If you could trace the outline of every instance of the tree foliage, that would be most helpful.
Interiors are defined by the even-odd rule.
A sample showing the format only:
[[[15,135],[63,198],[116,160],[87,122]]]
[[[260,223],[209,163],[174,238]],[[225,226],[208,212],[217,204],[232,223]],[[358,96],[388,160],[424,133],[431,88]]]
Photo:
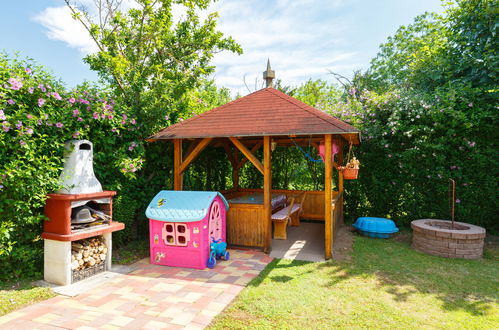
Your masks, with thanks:
[[[201,86],[204,78],[215,71],[210,62],[214,54],[226,50],[241,53],[241,48],[233,39],[216,30],[217,13],[210,13],[205,20],[201,20],[199,12],[207,9],[211,0],[137,0],[133,2],[133,7],[127,10],[121,10],[120,1],[96,1],[97,18],[93,19],[89,12],[64,0],[73,13],[73,17],[81,22],[87,29],[98,48],[97,52],[86,56],[84,60],[92,70],[97,71],[102,79],[110,84],[119,99],[135,113],[144,123],[148,133],[190,115],[189,107],[191,98],[190,92]],[[173,6],[179,7],[185,11],[181,17],[174,17]]]

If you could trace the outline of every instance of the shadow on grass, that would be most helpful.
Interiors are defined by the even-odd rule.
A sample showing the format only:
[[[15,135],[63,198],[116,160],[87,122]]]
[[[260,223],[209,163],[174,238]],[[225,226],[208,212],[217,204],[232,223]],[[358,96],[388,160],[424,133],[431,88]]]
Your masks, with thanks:
[[[275,259],[269,263],[263,271],[248,284],[248,286],[258,287],[267,277],[274,282],[287,282],[295,278],[297,278],[304,274],[308,274],[314,271],[300,271],[300,266],[307,264],[311,264],[314,262],[295,260],[291,261],[288,263],[282,263],[280,259]],[[290,276],[268,276],[274,269],[285,268],[293,268],[297,267],[296,275],[292,277]]]
[[[258,287],[265,279],[275,282],[285,283],[295,279],[299,280],[302,275],[316,272],[326,274],[321,276],[325,276],[324,287],[334,289],[342,282],[357,278],[365,278],[374,280],[378,289],[392,295],[397,302],[405,302],[412,298],[421,299],[414,295],[432,295],[442,302],[437,308],[449,311],[461,310],[475,316],[486,315],[491,312],[491,303],[499,301],[499,262],[497,255],[496,247],[485,252],[483,259],[477,260],[449,259],[427,255],[413,250],[410,245],[410,231],[388,240],[372,239],[358,236],[354,237],[354,244],[351,261],[333,261],[318,263],[314,263],[303,261],[286,261],[278,259],[274,260],[248,285]],[[272,273],[279,273],[282,268],[291,269],[285,275]],[[313,267],[300,267],[307,264],[313,264]]]
[[[421,293],[433,295],[442,301],[442,309],[450,311],[455,310],[462,310],[472,315],[485,315],[490,312],[490,302],[498,301],[499,275],[499,263],[495,251],[488,251],[484,254],[485,258],[478,260],[451,259],[427,255],[414,250],[410,245],[410,233],[403,233],[397,237],[385,240],[373,239],[357,236],[354,244],[353,261],[340,263],[334,262],[323,263],[317,267],[330,267],[328,273],[331,279],[326,286],[333,287],[340,282],[356,277],[373,276],[377,282],[380,289],[394,296],[394,300],[402,302],[406,301],[413,295]]]

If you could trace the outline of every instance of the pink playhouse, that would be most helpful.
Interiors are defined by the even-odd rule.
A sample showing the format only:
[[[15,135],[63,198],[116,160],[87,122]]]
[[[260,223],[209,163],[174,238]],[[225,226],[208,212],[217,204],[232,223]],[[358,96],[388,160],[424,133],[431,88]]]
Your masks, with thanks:
[[[190,191],[161,191],[153,199],[147,208],[146,215],[149,219],[150,237],[150,260],[152,264],[203,269],[207,267],[207,263],[210,256],[210,242],[221,240],[226,243],[226,213],[228,209],[228,204],[224,197],[218,192]]]

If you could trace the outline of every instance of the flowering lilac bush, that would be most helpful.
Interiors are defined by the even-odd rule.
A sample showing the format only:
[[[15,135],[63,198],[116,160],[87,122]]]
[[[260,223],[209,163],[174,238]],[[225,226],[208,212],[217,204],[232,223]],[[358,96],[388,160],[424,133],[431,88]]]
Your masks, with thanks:
[[[62,84],[31,61],[19,61],[0,54],[0,263],[4,265],[0,271],[0,279],[7,274],[15,276],[19,271],[33,273],[38,270],[42,256],[40,235],[42,231],[43,209],[46,194],[53,192],[58,188],[58,179],[63,163],[63,144],[68,139],[87,139],[92,141],[95,147],[94,158],[96,175],[107,190],[128,185],[133,185],[137,171],[142,167],[144,146],[138,142],[142,128],[137,119],[132,116],[104,92],[88,85],[68,92]],[[27,268],[19,269],[20,260]]]

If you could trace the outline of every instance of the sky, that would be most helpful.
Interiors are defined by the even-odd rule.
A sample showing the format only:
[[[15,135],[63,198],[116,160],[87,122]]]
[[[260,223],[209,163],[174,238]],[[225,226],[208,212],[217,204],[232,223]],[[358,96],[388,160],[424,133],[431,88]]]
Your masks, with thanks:
[[[231,36],[242,46],[244,53],[240,55],[227,52],[216,54],[213,63],[217,69],[213,76],[218,86],[229,87],[233,94],[245,95],[261,88],[264,84],[262,76],[268,58],[277,77],[284,85],[297,86],[311,79],[334,80],[329,70],[351,78],[354,71],[368,68],[371,59],[376,56],[380,45],[402,25],[410,24],[416,16],[428,11],[443,12],[440,0],[219,0],[210,6],[208,12],[219,11],[218,29],[227,35]],[[32,58],[49,69],[70,87],[76,86],[86,80],[98,80],[97,74],[89,69],[81,58],[96,49],[83,27],[71,17],[62,0],[26,0],[20,1],[0,0],[0,49],[11,53],[17,52],[23,57]],[[80,0],[91,9],[93,0]],[[183,11],[175,10],[175,15],[181,17]]]

